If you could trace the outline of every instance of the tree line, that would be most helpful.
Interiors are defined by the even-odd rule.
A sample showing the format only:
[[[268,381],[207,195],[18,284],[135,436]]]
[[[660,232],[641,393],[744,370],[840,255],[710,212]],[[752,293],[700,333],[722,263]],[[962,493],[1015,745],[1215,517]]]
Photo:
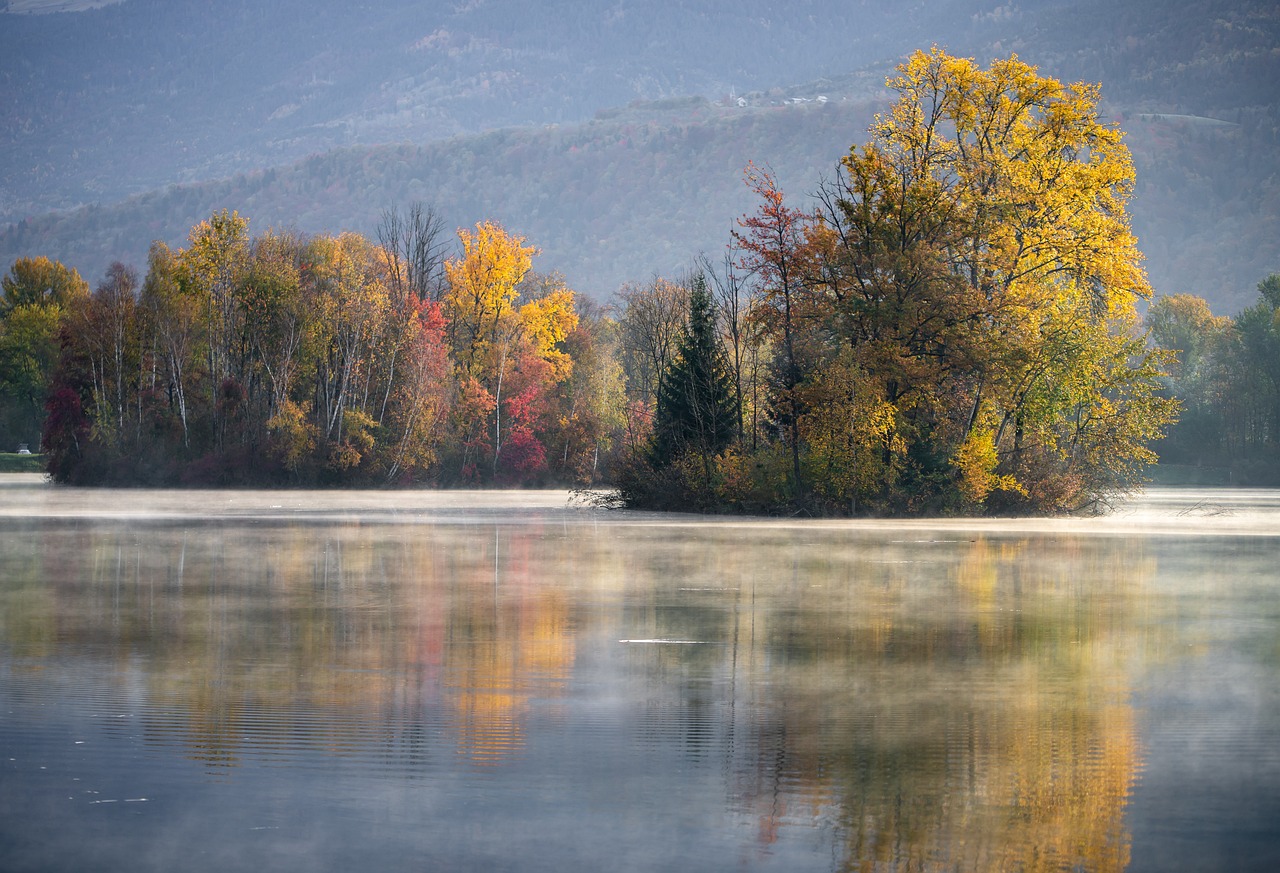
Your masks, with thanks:
[[[1118,127],[1101,120],[1097,85],[1063,85],[1013,57],[981,67],[936,50],[913,54],[889,83],[899,97],[803,210],[790,204],[769,170],[751,165],[745,175],[759,207],[740,219],[722,261],[701,257],[684,276],[625,285],[607,309],[573,293],[560,277],[532,271],[533,245],[490,221],[460,231],[450,247],[437,214],[422,206],[384,213],[374,241],[355,234],[309,237],[272,230],[253,238],[243,217],[223,210],[191,229],[185,249],[152,246],[145,277],[114,264],[92,293],[74,272],[44,259],[21,259],[5,278],[0,353],[5,356],[3,410],[7,426],[39,430],[56,480],[75,483],[248,484],[614,485],[608,501],[645,508],[827,515],[1079,511],[1100,508],[1141,483],[1167,430],[1181,446],[1213,401],[1203,360],[1228,360],[1183,337],[1217,335],[1166,298],[1152,303],[1149,332],[1138,308],[1151,294],[1126,210],[1135,175]],[[1280,401],[1254,411],[1244,440],[1262,448],[1273,438]],[[1239,337],[1274,331],[1265,314],[1245,314]]]
[[[1183,294],[1161,297],[1152,302],[1146,317],[1154,344],[1179,352],[1166,378],[1166,391],[1181,404],[1180,419],[1161,448],[1161,463],[1170,467],[1170,480],[1199,484],[1280,485],[1280,273],[1272,274],[1258,284],[1256,302],[1233,317],[1214,315],[1204,298]]]
[[[5,410],[11,427],[41,428],[50,472],[57,481],[80,484],[491,484],[523,485],[592,480],[618,446],[621,379],[613,374],[611,325],[555,277],[531,272],[532,246],[491,222],[458,231],[458,254],[447,253],[438,217],[427,208],[384,215],[377,243],[356,234],[306,237],[272,230],[253,238],[246,218],[224,210],[192,229],[186,249],[154,244],[144,278],[125,265],[113,264],[93,291],[71,270],[42,258],[17,260],[4,282]]]

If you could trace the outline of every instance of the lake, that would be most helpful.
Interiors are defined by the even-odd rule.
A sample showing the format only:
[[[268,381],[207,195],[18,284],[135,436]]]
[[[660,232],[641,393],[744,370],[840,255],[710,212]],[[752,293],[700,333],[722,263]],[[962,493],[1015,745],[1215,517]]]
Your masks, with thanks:
[[[50,487],[34,476],[0,476],[0,868],[6,871],[471,870],[497,871],[1280,870],[1280,491],[1153,490],[1106,518],[952,521],[781,521],[603,511],[572,503],[564,492],[91,491]]]

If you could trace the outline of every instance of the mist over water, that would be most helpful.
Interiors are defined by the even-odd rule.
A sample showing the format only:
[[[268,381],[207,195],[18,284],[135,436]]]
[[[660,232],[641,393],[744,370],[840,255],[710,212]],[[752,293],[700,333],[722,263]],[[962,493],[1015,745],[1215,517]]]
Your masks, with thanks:
[[[7,870],[485,869],[489,870],[1270,869],[1280,863],[1280,492],[1157,490],[1101,519],[809,522],[652,515],[584,509],[563,492],[358,492],[82,491],[0,476],[0,866]]]

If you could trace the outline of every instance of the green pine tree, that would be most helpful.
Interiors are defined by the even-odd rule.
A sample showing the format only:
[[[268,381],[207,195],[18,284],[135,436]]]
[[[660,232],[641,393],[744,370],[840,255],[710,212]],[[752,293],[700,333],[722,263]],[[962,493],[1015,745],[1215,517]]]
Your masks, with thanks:
[[[734,400],[733,383],[725,352],[716,331],[714,304],[703,275],[694,276],[690,297],[688,320],[672,363],[661,379],[658,391],[652,461],[656,467],[666,466],[687,452],[696,452],[709,467],[711,458],[725,449],[736,437],[738,413]]]

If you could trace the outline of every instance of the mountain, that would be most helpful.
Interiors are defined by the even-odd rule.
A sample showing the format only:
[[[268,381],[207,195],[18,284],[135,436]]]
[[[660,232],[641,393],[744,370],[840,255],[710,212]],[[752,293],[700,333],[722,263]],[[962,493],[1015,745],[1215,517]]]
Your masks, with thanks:
[[[1158,291],[1200,293],[1226,313],[1253,301],[1255,283],[1280,263],[1280,9],[1265,0],[1160,0],[858,3],[806,0],[785,7],[763,2],[633,2],[470,0],[448,5],[392,0],[376,3],[125,0],[100,8],[46,15],[0,14],[0,220],[0,264],[24,253],[63,258],[94,278],[113,257],[139,264],[152,237],[180,243],[190,225],[225,205],[251,217],[257,229],[283,224],[307,231],[350,229],[371,232],[382,209],[416,200],[434,204],[452,226],[494,217],[545,250],[539,268],[561,270],[576,286],[605,297],[622,282],[676,269],[701,252],[718,253],[738,216],[752,207],[740,174],[748,159],[772,166],[798,205],[864,131],[885,98],[881,84],[899,56],[934,43],[982,60],[1014,53],[1060,79],[1102,81],[1106,112],[1126,128],[1139,173],[1133,216]]]
[[[890,59],[945,32],[960,36],[970,31],[969,0],[907,0],[898,4],[802,0],[782,6],[767,0],[610,0],[551,0],[534,4],[512,0],[463,0],[459,2],[316,0],[223,0],[127,0],[110,6],[54,15],[4,15],[0,20],[0,146],[7,156],[0,172],[0,219],[121,197],[171,183],[215,178],[287,162],[336,147],[406,141],[424,142],[496,128],[587,121],[598,109],[675,96],[719,96],[846,73],[869,62]]]
[[[250,218],[252,230],[287,226],[310,232],[354,230],[373,236],[383,210],[419,201],[434,207],[451,229],[492,218],[543,250],[536,268],[563,272],[573,287],[604,300],[624,282],[680,271],[702,252],[718,259],[737,217],[754,207],[742,173],[750,160],[770,166],[798,198],[833,171],[840,154],[867,128],[874,107],[870,100],[815,99],[756,109],[716,106],[701,98],[673,99],[602,112],[597,119],[582,125],[513,128],[423,145],[403,144],[333,150],[289,165],[211,182],[173,186],[106,206],[93,206],[19,222],[0,233],[0,260],[20,251],[40,251],[77,266],[89,277],[99,276],[112,259],[144,266],[147,246],[154,237],[183,246],[188,229],[217,209],[231,208]]]

